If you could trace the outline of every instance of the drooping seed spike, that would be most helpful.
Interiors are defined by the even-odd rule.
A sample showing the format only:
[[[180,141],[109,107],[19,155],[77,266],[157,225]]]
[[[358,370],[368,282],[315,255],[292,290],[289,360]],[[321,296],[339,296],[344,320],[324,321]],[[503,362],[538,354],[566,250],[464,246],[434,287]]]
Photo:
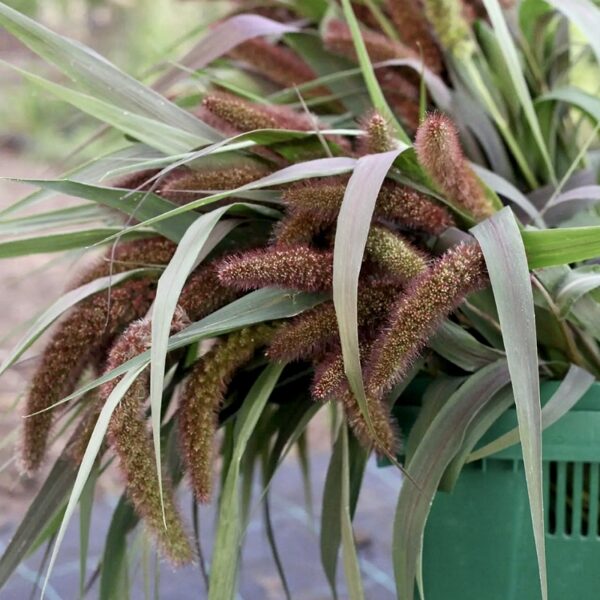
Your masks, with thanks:
[[[387,182],[382,188],[379,195],[376,208],[376,215],[396,222],[401,226],[410,230],[419,231],[433,235],[439,235],[456,223],[448,210],[425,195],[407,186]]]
[[[241,44],[230,51],[230,55],[234,58],[245,62],[251,65],[260,73],[272,81],[284,87],[291,87],[312,81],[316,78],[315,72],[291,50],[279,45],[274,45],[260,38],[255,38]]]
[[[467,58],[474,52],[475,47],[468,22],[463,13],[463,3],[459,0],[423,0],[426,17],[431,24],[442,47],[458,58]]]
[[[476,219],[481,220],[493,215],[494,209],[484,190],[483,186],[467,163],[461,147],[457,128],[449,118],[439,113],[433,113],[426,118],[418,129],[415,141],[415,149],[420,162],[435,183],[451,202],[471,213]]]
[[[425,232],[437,236],[454,224],[453,217],[445,207],[441,206],[426,196],[408,187],[386,181],[378,197],[374,213],[376,217],[394,221],[406,229]],[[291,213],[305,213],[324,226],[334,224],[341,207],[348,179],[338,177],[310,180],[296,184],[285,191],[282,199]]]
[[[81,302],[66,318],[55,332],[42,354],[41,362],[32,380],[26,403],[26,415],[33,415],[25,418],[22,457],[22,466],[26,472],[34,472],[40,467],[46,452],[47,440],[52,424],[54,412],[50,407],[72,392],[91,359],[103,348],[129,323],[145,314],[153,301],[155,293],[155,282],[150,279],[129,280],[107,292],[98,293]]]
[[[443,67],[442,56],[428,21],[424,14],[421,0],[386,0],[394,24],[403,42],[419,55],[422,54],[425,64],[436,73],[440,73]]]
[[[139,268],[163,266],[169,263],[177,247],[175,243],[165,238],[157,236],[118,244],[114,249],[110,249],[101,259],[89,266],[85,272],[77,277],[69,287],[73,289],[91,282],[99,278],[114,275]]]
[[[397,145],[392,135],[388,124],[385,118],[376,112],[373,112],[361,120],[361,127],[365,132],[366,135],[360,139],[361,145],[360,150],[362,154],[368,154],[381,153],[393,150]]]
[[[382,62],[394,59],[419,59],[418,55],[410,48],[375,31],[363,28],[361,32],[370,59],[374,62]],[[332,19],[327,24],[324,36],[324,43],[328,50],[337,54],[342,55],[355,61],[357,58],[356,51],[352,35],[348,26],[343,20]]]
[[[348,382],[345,374],[343,358],[341,349],[339,348],[328,353],[315,367],[313,382],[311,388],[311,394],[314,400],[321,402],[325,402],[340,397],[347,386]],[[361,354],[363,353],[361,348]]]
[[[261,324],[231,333],[216,345],[196,363],[186,383],[180,400],[179,415],[179,430],[184,459],[188,470],[195,495],[199,502],[208,502],[211,498],[214,456],[214,440],[218,422],[218,413],[230,382],[236,371],[247,363],[259,348],[268,342],[274,330],[272,326]]]
[[[199,267],[190,275],[181,293],[178,303],[179,307],[187,314],[190,320],[195,321],[204,317],[235,300],[239,294],[230,287],[223,286],[219,280],[215,263],[210,263]]]
[[[371,262],[399,281],[404,282],[411,280],[425,270],[427,266],[426,256],[418,250],[409,242],[382,225],[373,225],[370,230],[365,249],[366,255]]]
[[[376,339],[365,363],[366,367],[365,380],[367,391],[374,396],[380,396],[404,377],[442,320],[455,310],[468,294],[482,287],[486,281],[485,264],[481,250],[477,244],[463,243],[449,250],[428,269],[412,281],[404,293],[391,309],[387,323]]]
[[[236,257],[230,257],[223,260],[218,267],[218,273],[219,279],[223,285],[242,291],[257,289],[270,286],[277,286],[307,292],[325,291],[331,289],[333,273],[333,258],[331,252],[312,249],[306,246],[295,247],[274,247],[246,252]]]
[[[306,213],[295,213],[287,216],[280,220],[274,228],[273,237],[273,242],[276,247],[296,247],[299,245],[307,246],[311,244],[316,236],[324,230],[324,226],[310,215]]]
[[[215,168],[195,170],[188,170],[170,179],[155,192],[161,196],[178,204],[185,204],[197,199],[207,192],[234,189],[255,181],[269,174],[271,170],[266,164],[257,160],[239,160],[237,164],[233,164],[219,168]]]
[[[138,376],[111,415],[108,431],[109,444],[119,458],[119,465],[124,477],[128,495],[147,528],[171,563],[178,566],[191,562],[194,554],[174,499],[168,476],[163,473],[163,504],[161,497],[153,445],[147,429],[144,407],[149,394],[149,372],[146,370]],[[144,319],[129,326],[112,348],[107,361],[107,372],[112,370],[150,347],[151,339],[151,321]],[[189,322],[183,310],[177,309],[172,324],[172,333],[179,331]],[[116,378],[101,387],[100,396],[104,403],[120,379]],[[166,526],[163,521],[163,505]]]
[[[326,302],[312,309],[305,312],[282,325],[274,335],[266,354],[272,359],[284,362],[309,359],[319,359],[326,350],[339,343],[338,326],[335,309],[332,302]],[[371,282],[360,287],[357,306],[359,326],[374,325],[385,315],[387,310],[398,294],[398,288],[390,284],[378,282]]]
[[[366,402],[369,416],[372,426],[371,430],[353,393],[349,390],[345,390],[339,398],[344,408],[344,413],[347,421],[359,441],[366,447],[373,446],[378,453],[395,456],[398,450],[400,437],[397,426],[390,413],[390,409],[382,399],[371,394],[366,393]]]
[[[300,114],[285,106],[274,106],[251,103],[230,94],[220,93],[207,95],[203,101],[203,106],[215,115],[239,131],[244,132],[260,129],[285,129],[303,131],[311,131],[314,126],[311,118],[304,114]]]

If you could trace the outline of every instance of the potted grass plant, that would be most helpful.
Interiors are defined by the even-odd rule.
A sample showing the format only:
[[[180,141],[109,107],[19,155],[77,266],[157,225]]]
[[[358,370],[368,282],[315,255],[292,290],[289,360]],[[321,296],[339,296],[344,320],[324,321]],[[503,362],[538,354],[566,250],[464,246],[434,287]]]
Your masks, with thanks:
[[[68,77],[61,84],[21,70],[23,76],[124,134],[119,149],[58,179],[33,181],[40,191],[4,210],[3,223],[28,227],[29,237],[2,241],[0,257],[104,246],[105,256],[81,271],[65,294],[37,319],[0,368],[9,370],[47,328],[52,328],[27,392],[19,459],[25,472],[34,474],[44,463],[50,443],[61,444],[61,453],[0,562],[0,585],[31,550],[49,541],[48,581],[69,520],[95,480],[114,461],[122,474],[123,491],[97,572],[100,598],[124,597],[127,533],[143,525],[166,560],[178,567],[198,558],[175,491],[189,485],[197,503],[219,502],[207,594],[213,600],[234,598],[247,515],[247,492],[256,464],[262,464],[264,496],[279,465],[326,401],[338,415],[321,527],[323,564],[336,598],[336,564],[341,547],[349,597],[364,597],[351,525],[366,460],[371,452],[405,474],[393,523],[393,563],[398,598],[411,600],[419,589],[428,598],[595,598],[593,558],[598,555],[597,383],[600,367],[596,257],[600,255],[598,164],[598,7],[590,0],[504,2],[299,0],[295,2],[230,3],[231,14],[204,33],[193,47],[146,86],[91,52],[0,3],[0,24]],[[56,213],[22,214],[57,191],[86,201],[59,222],[71,231],[48,232]]]

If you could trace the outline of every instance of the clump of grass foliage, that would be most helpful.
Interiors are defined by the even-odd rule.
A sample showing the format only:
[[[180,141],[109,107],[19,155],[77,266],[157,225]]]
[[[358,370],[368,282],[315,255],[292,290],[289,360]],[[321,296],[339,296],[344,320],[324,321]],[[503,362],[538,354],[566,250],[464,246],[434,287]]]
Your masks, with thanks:
[[[98,571],[101,597],[110,599],[124,584],[128,532],[143,525],[165,558],[177,566],[197,560],[201,541],[190,534],[174,492],[189,484],[197,502],[218,501],[218,517],[208,582],[210,599],[234,598],[254,465],[263,464],[263,498],[282,460],[306,435],[306,428],[325,403],[338,415],[328,484],[321,526],[323,566],[335,593],[337,551],[343,549],[345,574],[354,599],[364,597],[351,527],[365,462],[374,451],[406,472],[393,525],[393,561],[398,597],[413,599],[424,526],[431,500],[442,478],[455,477],[477,441],[471,433],[516,403],[538,559],[542,596],[546,597],[542,496],[540,379],[562,379],[581,395],[600,374],[598,271],[594,263],[600,254],[598,163],[598,76],[600,11],[592,1],[345,0],[230,3],[230,14],[205,32],[175,66],[163,65],[153,85],[144,86],[87,50],[0,3],[0,24],[65,74],[61,84],[21,70],[23,77],[124,134],[122,148],[54,180],[33,181],[40,191],[8,207],[1,216],[0,256],[106,247],[104,255],[78,275],[68,292],[38,317],[1,367],[9,370],[48,327],[53,329],[27,393],[20,461],[27,473],[37,472],[52,442],[64,448],[0,563],[0,583],[4,583],[21,560],[43,543],[54,544],[45,578],[49,577],[67,526],[79,502],[89,502],[93,483],[114,460],[123,474],[123,493]],[[410,434],[391,414],[416,376],[449,390],[442,410],[424,409]],[[81,204],[67,210],[21,215],[58,192],[83,199]],[[578,399],[561,391],[559,413]],[[218,494],[213,491],[217,462],[221,472]],[[27,237],[7,238],[13,231],[27,231]]]

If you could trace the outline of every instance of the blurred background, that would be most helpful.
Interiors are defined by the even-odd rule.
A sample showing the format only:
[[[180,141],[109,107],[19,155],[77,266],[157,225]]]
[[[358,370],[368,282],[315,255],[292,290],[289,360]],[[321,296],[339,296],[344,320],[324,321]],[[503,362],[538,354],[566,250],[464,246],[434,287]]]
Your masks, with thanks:
[[[0,210],[28,194],[34,189],[13,179],[56,177],[67,169],[113,149],[120,137],[110,134],[97,135],[102,125],[34,86],[3,62],[46,76],[52,70],[14,38],[0,28]],[[151,80],[155,67],[176,58],[203,29],[229,11],[228,1],[166,0],[4,0],[8,4],[56,31],[90,46],[130,74],[143,81]],[[326,412],[310,433],[312,495],[307,498],[299,457],[291,455],[275,480],[272,496],[272,518],[293,598],[304,600],[324,600],[332,597],[319,561],[318,527],[322,488],[330,455],[329,427]],[[71,253],[56,255],[40,255],[0,261],[0,360],[5,357],[30,320],[62,294],[80,255]],[[394,598],[390,558],[389,516],[393,514],[401,478],[390,469],[382,470],[370,462],[355,522],[367,597],[382,600]],[[0,379],[0,552],[4,549],[44,477],[33,480],[22,479],[14,459],[22,413],[20,398],[35,360],[36,347],[27,359]],[[247,540],[241,590],[243,600],[278,600],[284,597],[259,509],[253,517]],[[139,579],[132,598],[151,598],[159,590],[161,600],[206,597],[199,568],[195,567],[175,573],[167,566],[152,562],[154,571],[150,582],[142,567],[133,571]],[[73,600],[79,585],[79,536],[77,519],[73,520],[46,596],[51,600]],[[106,530],[121,488],[104,476],[93,515],[88,576],[104,547]],[[0,596],[2,600],[20,600],[39,596],[38,568],[43,551],[20,567]],[[209,553],[214,509],[202,509],[200,520]],[[45,205],[46,210],[70,205],[72,199],[56,197]],[[185,493],[181,499],[184,509],[191,505],[191,495]],[[143,532],[132,541],[144,545]],[[97,597],[94,587],[85,598]]]

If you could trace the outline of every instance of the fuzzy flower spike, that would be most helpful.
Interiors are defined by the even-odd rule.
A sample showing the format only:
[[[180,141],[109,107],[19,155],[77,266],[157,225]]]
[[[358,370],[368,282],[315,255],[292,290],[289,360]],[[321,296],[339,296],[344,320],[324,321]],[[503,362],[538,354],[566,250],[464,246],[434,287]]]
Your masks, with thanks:
[[[453,122],[447,117],[440,113],[433,113],[426,118],[417,131],[415,142],[415,148],[419,161],[433,181],[452,203],[470,213],[478,220],[482,220],[494,214],[494,208],[486,194],[483,186],[467,162],[462,150],[457,129]]]
[[[227,388],[236,371],[250,360],[258,349],[268,343],[274,331],[273,326],[262,324],[231,333],[216,345],[196,363],[187,381],[180,400],[179,417],[180,435],[184,457],[196,497],[201,502],[208,502],[211,498],[214,454],[214,439],[218,424],[218,412],[224,400]]]

